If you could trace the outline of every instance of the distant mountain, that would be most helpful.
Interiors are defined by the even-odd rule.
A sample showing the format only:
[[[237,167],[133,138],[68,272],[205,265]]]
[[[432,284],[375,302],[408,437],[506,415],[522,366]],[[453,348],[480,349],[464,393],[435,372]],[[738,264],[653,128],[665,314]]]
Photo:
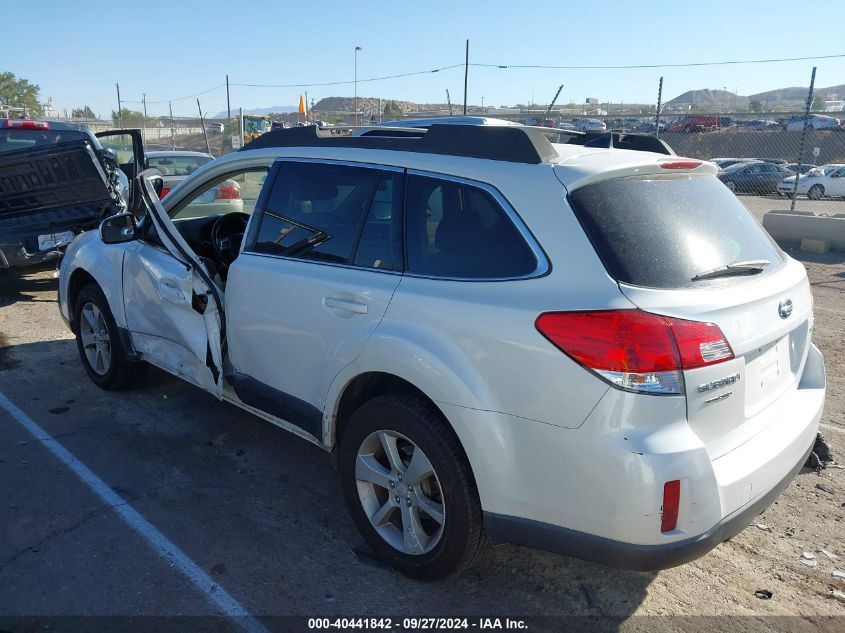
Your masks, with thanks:
[[[720,90],[701,89],[688,91],[674,98],[667,102],[668,106],[690,105],[694,105],[701,108],[713,107],[717,108],[722,107],[730,107],[731,109],[746,108],[749,102],[749,97],[742,96],[728,91]]]
[[[777,89],[748,96],[748,99],[759,101],[764,104],[768,103],[772,105],[780,103],[788,103],[796,105],[803,104],[806,100],[809,86],[804,87],[792,87]],[[827,94],[838,94],[841,98],[845,97],[845,85],[839,85],[822,88],[814,88],[814,94],[819,95],[824,98]]]
[[[298,106],[286,105],[288,106],[276,106],[260,108],[243,108],[244,114],[259,114],[288,113],[295,112],[298,110]],[[208,118],[226,118],[227,115],[227,111],[222,111]],[[239,113],[239,107],[232,107],[232,115],[235,116]]]

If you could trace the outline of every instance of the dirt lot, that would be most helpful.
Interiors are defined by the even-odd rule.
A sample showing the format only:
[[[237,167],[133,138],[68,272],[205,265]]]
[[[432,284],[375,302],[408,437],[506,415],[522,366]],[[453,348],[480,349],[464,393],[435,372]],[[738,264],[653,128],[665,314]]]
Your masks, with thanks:
[[[771,630],[844,630],[845,603],[827,596],[833,587],[845,593],[845,582],[830,575],[845,568],[845,469],[804,470],[770,509],[739,535],[696,562],[660,573],[624,572],[511,545],[494,548],[468,574],[436,584],[418,584],[355,555],[361,542],[346,512],[329,458],[317,448],[157,371],[138,388],[124,393],[101,392],[87,378],[56,308],[56,282],[47,268],[22,275],[0,274],[0,392],[53,437],[213,579],[217,591],[224,590],[272,630],[299,629],[267,616],[436,615],[493,616],[615,616],[609,627],[630,630]],[[217,613],[205,596],[110,509],[8,413],[0,409],[0,629],[41,631],[43,615],[200,615]],[[825,355],[829,382],[823,431],[840,463],[845,455],[845,252],[815,256],[792,252],[806,263],[813,285],[817,318],[814,339]],[[532,630],[571,630],[571,620],[539,620]],[[688,619],[629,617],[654,615],[731,617]],[[816,567],[801,564],[802,552],[815,552]],[[225,631],[236,623],[216,618],[212,623]],[[772,591],[769,601],[755,597],[756,589]],[[28,619],[3,620],[3,616],[33,616]],[[831,561],[821,548],[840,558]]]

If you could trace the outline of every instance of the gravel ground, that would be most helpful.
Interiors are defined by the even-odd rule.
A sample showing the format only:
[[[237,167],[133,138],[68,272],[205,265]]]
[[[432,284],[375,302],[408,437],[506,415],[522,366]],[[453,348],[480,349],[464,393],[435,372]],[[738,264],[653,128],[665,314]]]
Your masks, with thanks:
[[[58,315],[52,269],[41,269],[21,275],[0,274],[0,391],[59,441],[253,613],[263,616],[394,614],[603,616],[661,615],[756,616],[742,620],[742,629],[843,630],[845,603],[827,596],[833,587],[845,593],[845,581],[830,576],[833,570],[845,571],[845,469],[831,468],[818,473],[805,469],[765,514],[740,534],[693,563],[658,573],[625,572],[524,548],[502,546],[491,549],[473,569],[460,577],[433,584],[416,583],[356,557],[352,549],[361,544],[342,504],[336,477],[324,452],[156,370],[137,390],[114,394],[96,389],[83,373],[73,341]],[[207,602],[52,456],[0,408],[0,616],[84,614],[140,615],[213,613]],[[816,318],[814,340],[825,356],[829,383],[823,431],[838,462],[845,463],[845,252],[814,255],[793,251],[807,266],[814,290]],[[632,617],[621,628],[651,630],[658,620]],[[690,620],[660,619],[667,630],[692,631]],[[715,618],[701,628],[731,631],[735,620]],[[802,552],[815,552],[816,567],[801,563]],[[754,596],[761,588],[773,592],[769,601]],[[800,617],[764,621],[764,615]],[[831,561],[821,548],[840,558]]]

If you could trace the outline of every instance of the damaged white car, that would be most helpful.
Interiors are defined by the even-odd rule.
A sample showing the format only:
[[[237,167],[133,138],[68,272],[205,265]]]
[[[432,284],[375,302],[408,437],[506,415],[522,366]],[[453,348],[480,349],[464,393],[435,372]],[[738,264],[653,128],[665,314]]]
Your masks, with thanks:
[[[237,152],[204,165],[160,201],[149,180],[142,181],[147,216],[117,215],[72,242],[61,265],[60,310],[77,337],[81,360],[94,383],[107,388],[130,386],[145,362],[157,366],[335,453],[343,491],[353,519],[372,550],[390,565],[416,578],[439,578],[467,567],[490,540],[534,546],[630,569],[659,569],[691,561],[740,531],[778,496],[803,463],[814,442],[825,397],[824,363],[812,341],[812,296],[804,267],[779,249],[706,162],[678,158],[656,138],[612,135],[589,140],[575,131],[567,143],[551,143],[540,129],[515,126],[432,125],[429,129],[378,128],[346,136],[312,127],[269,132]],[[207,204],[212,191],[241,205]]]

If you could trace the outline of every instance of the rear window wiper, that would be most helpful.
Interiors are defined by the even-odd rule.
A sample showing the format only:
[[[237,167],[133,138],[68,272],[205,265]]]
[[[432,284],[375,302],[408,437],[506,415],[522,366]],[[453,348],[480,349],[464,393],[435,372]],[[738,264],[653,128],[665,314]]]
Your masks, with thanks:
[[[771,262],[769,260],[761,259],[736,262],[722,266],[696,274],[691,280],[696,281],[714,278],[757,274],[763,271]]]

